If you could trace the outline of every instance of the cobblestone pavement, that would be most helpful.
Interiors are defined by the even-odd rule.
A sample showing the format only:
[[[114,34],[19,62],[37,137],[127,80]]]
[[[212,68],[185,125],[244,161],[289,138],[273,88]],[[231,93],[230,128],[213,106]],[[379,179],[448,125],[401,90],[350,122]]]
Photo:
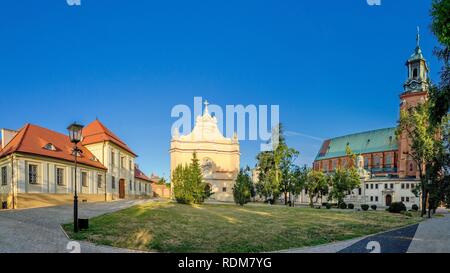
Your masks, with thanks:
[[[70,205],[64,206],[19,210],[0,211],[0,253],[66,253],[78,250],[76,244],[74,249],[71,244],[67,245],[70,241],[66,236],[60,225],[66,223],[73,221],[73,207]],[[122,200],[106,203],[100,203],[80,204],[79,209],[79,218],[89,218],[116,211],[140,204],[150,202],[147,200]],[[100,246],[85,242],[79,242],[80,250],[83,253],[98,253],[133,252],[129,250]]]

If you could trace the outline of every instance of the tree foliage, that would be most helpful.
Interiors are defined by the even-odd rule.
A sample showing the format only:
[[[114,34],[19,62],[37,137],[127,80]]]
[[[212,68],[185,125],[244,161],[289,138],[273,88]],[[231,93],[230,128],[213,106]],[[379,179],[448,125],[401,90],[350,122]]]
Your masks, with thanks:
[[[315,202],[316,203],[317,203],[319,198],[323,198],[323,196],[327,195],[329,191],[329,182],[328,178],[322,171],[310,170],[309,170],[307,174],[306,179],[304,186],[310,201],[310,206],[313,207]]]
[[[351,191],[360,186],[360,177],[356,168],[353,167],[349,168],[340,168],[336,169],[335,173],[330,177],[331,183],[332,186],[328,197],[329,201],[333,200],[337,200],[339,204],[343,203],[346,195]]]
[[[241,169],[237,177],[235,184],[233,188],[233,195],[235,203],[242,206],[246,204],[251,201],[251,198],[255,196],[254,186],[249,173],[249,169],[248,167],[244,169]]]
[[[211,196],[211,190],[208,184],[203,181],[203,177],[199,162],[196,153],[194,153],[191,163],[188,165],[183,166],[181,165],[177,166],[173,172],[172,177],[172,181],[174,189],[174,195],[175,199],[178,203],[189,204],[200,204],[204,202],[207,198]]]

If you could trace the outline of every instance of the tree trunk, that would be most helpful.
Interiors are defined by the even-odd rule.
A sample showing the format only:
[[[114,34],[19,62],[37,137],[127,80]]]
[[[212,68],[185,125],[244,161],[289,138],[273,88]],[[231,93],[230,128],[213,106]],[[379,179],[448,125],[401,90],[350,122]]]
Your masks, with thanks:
[[[287,191],[284,192],[285,200],[285,206],[289,205],[288,204],[287,195]]]
[[[427,211],[427,204],[426,199],[427,201],[427,194],[425,189],[425,185],[422,185],[422,206],[421,217],[425,216]]]

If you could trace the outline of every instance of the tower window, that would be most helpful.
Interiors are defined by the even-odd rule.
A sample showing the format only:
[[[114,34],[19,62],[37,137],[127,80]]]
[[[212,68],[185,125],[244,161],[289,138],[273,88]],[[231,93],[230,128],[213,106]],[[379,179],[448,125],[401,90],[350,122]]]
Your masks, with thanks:
[[[413,77],[416,78],[417,78],[418,74],[418,71],[416,67],[413,71]]]

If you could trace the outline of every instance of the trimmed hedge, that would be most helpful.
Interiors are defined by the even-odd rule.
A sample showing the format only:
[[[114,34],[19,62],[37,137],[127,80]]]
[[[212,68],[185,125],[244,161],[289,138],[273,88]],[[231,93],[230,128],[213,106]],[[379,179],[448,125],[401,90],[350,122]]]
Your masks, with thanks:
[[[331,209],[332,207],[332,205],[328,203],[327,202],[325,206],[327,210],[328,209]]]
[[[355,204],[350,204],[352,203],[348,204],[348,209],[352,209],[353,210],[355,206],[353,205]]]
[[[371,208],[372,210],[376,211],[377,209],[377,205],[372,205]]]
[[[408,210],[403,202],[395,202],[391,204],[391,205],[388,209],[389,212],[394,213],[400,213]]]
[[[419,210],[419,206],[415,204],[412,206],[412,210],[414,211],[418,211]]]
[[[341,202],[343,203],[339,204],[339,208],[342,209],[347,209],[347,204],[345,202]]]
[[[368,211],[369,209],[369,205],[365,204],[363,204],[362,203],[361,208],[363,211]]]

